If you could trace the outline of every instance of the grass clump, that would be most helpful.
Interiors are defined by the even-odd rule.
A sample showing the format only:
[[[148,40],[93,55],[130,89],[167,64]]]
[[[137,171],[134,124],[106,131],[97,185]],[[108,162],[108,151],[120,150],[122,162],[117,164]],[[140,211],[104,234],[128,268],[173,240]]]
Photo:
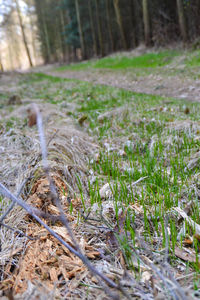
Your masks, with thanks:
[[[196,52],[195,50],[195,54],[191,55],[186,61],[186,66],[189,67],[196,67],[200,66],[200,51]]]
[[[171,61],[177,54],[175,51],[162,51],[164,52],[154,53],[147,53],[143,55],[135,57],[125,57],[121,56],[117,57],[112,57],[104,58],[98,61],[94,66],[96,68],[106,68],[115,69],[136,68],[154,68],[164,66],[170,63]]]

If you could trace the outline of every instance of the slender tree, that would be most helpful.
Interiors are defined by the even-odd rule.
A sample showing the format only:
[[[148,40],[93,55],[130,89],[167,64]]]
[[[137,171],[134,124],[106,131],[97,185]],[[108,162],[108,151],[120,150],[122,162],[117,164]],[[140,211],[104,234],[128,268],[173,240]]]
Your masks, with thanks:
[[[47,62],[50,62],[51,58],[51,49],[50,45],[49,36],[47,28],[47,26],[45,18],[43,11],[41,11],[42,17],[42,22],[44,35],[46,47]]]
[[[93,43],[94,53],[96,57],[98,54],[97,47],[98,49],[97,44],[97,39],[94,25],[93,18],[92,8],[91,4],[91,0],[88,0],[88,7],[90,19],[90,25],[92,37]]]
[[[64,9],[61,9],[60,12],[60,18],[61,26],[62,30],[60,34],[61,34],[62,44],[63,57],[63,61],[65,61],[69,59],[69,51],[70,53],[69,47],[66,43],[65,38],[65,19],[69,20],[68,19],[67,13],[66,15],[66,19],[64,16]]]
[[[36,45],[36,37],[34,27],[35,24],[34,23],[33,16],[30,10],[29,11],[29,19],[31,30],[31,42],[33,51],[33,55],[35,63],[36,63],[37,56]]]
[[[100,49],[100,53],[102,57],[105,56],[105,52],[103,38],[102,30],[102,26],[100,17],[99,12],[100,7],[99,6],[99,0],[95,0],[96,14],[97,25],[98,31],[98,36]]]
[[[175,1],[177,2],[177,7],[179,22],[180,31],[182,36],[183,41],[186,42],[188,41],[188,35],[186,23],[184,9],[183,2],[184,1],[180,0]]]
[[[147,0],[143,0],[142,5],[143,3],[143,16],[144,30],[145,42],[146,46],[150,46],[152,44],[151,33],[150,15],[149,12],[149,1]]]
[[[130,0],[131,15],[132,31],[132,44],[135,49],[137,43],[136,42],[136,27],[137,23],[136,18],[136,5],[134,0]]]
[[[25,33],[25,31],[21,15],[21,13],[19,5],[18,0],[14,0],[16,4],[17,14],[18,14],[19,22],[22,34],[24,44],[26,51],[30,66],[32,67],[33,65],[29,49],[27,39]]]
[[[111,50],[113,53],[114,49],[114,41],[112,29],[111,22],[110,4],[110,1],[108,0],[104,1],[106,2],[106,13],[108,28],[109,37],[111,46]]]
[[[1,59],[1,52],[0,52],[0,72],[3,72],[4,71],[3,63],[2,63],[2,59]],[[1,50],[0,50],[1,51]]]
[[[119,0],[113,0],[117,21],[119,28],[121,38],[123,47],[124,49],[128,49],[127,43],[125,35],[125,31],[124,31],[122,19],[120,11],[119,2]]]
[[[83,59],[87,58],[86,57],[86,52],[84,39],[82,25],[81,21],[80,12],[79,0],[75,0],[76,9],[76,13],[78,25],[79,33],[80,41],[82,56]]]

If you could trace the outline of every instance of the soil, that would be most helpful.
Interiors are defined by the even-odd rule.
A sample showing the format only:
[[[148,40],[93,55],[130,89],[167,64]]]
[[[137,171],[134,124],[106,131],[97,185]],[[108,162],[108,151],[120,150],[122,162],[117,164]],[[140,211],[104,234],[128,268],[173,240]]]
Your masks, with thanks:
[[[193,70],[193,72],[189,74],[184,65],[181,69],[170,69],[170,70],[166,67],[159,71],[152,70],[152,74],[143,75],[139,76],[133,72],[135,70],[121,71],[99,70],[63,71],[59,71],[48,70],[44,72],[47,74],[63,78],[79,79],[80,80],[91,82],[94,84],[99,84],[108,85],[133,91],[139,93],[153,94],[162,96],[171,97],[188,100],[196,102],[200,102],[200,75],[199,70]]]

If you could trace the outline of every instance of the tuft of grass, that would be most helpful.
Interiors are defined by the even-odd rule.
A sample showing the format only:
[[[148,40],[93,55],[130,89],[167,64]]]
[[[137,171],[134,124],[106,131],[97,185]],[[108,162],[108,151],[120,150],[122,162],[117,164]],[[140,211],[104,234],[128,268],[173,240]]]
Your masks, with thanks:
[[[93,61],[86,61],[88,62],[72,63],[68,65],[64,65],[57,68],[55,69],[58,71],[73,70],[71,71],[75,70],[73,71],[85,70],[89,68],[90,66],[91,68],[92,62]]]
[[[154,68],[164,66],[170,63],[173,58],[179,54],[175,51],[162,51],[164,52],[154,53],[147,53],[143,55],[135,57],[127,57],[123,56],[115,57],[110,57],[104,58],[100,60],[96,63],[94,65],[95,68],[103,68],[116,69],[137,68]]]
[[[186,58],[186,66],[189,67],[196,67],[200,66],[200,51],[196,52],[195,50],[195,55],[191,55],[187,60]]]

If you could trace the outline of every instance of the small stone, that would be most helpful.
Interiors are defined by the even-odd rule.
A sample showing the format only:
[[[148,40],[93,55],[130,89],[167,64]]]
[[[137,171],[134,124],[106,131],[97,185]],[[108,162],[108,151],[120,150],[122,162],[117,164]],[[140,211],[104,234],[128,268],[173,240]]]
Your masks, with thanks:
[[[100,190],[99,192],[100,194],[101,199],[107,199],[112,197],[112,191],[111,191],[109,183],[106,183]]]

